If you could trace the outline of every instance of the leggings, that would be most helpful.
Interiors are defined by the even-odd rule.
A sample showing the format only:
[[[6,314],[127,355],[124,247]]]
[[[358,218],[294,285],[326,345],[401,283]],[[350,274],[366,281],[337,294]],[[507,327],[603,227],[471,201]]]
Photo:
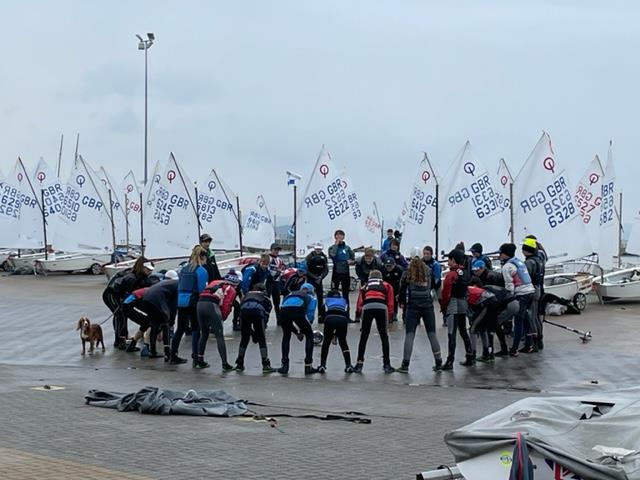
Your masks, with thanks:
[[[184,307],[178,308],[177,319],[177,326],[174,332],[171,344],[171,352],[174,356],[178,354],[179,346],[184,334],[187,327],[192,319],[196,317],[196,310],[195,306],[193,307]]]
[[[313,333],[311,325],[307,320],[304,307],[285,307],[280,310],[280,320],[283,332],[282,343],[282,364],[289,362],[290,343],[292,333],[303,333],[305,340],[305,365],[312,366],[313,358]]]
[[[143,300],[137,300],[133,302],[125,305],[125,313],[127,317],[140,326],[140,331],[145,332],[149,327],[151,328],[150,341],[150,350],[151,354],[156,355],[156,337],[161,331],[163,343],[165,347],[165,352],[168,348],[169,341],[168,328],[168,321],[164,313],[163,313],[152,304]]]
[[[351,278],[349,273],[338,273],[334,271],[332,274],[331,283],[333,289],[340,290],[344,299],[347,300],[347,308],[349,312],[349,299],[351,284]]]
[[[223,322],[220,310],[218,304],[212,301],[204,300],[197,303],[197,316],[200,333],[197,353],[200,357],[204,356],[206,346],[210,330],[215,335],[219,354],[223,365],[227,364],[227,356],[226,347],[223,330]]]
[[[357,362],[363,364],[366,346],[373,322],[375,321],[382,344],[383,358],[383,365],[386,366],[390,365],[390,351],[387,327],[388,322],[386,305],[381,304],[380,308],[371,308],[363,310],[362,315],[361,334],[359,342]]]
[[[459,330],[460,336],[462,338],[465,348],[466,355],[471,355],[472,353],[471,341],[466,328],[466,323],[467,319],[465,314],[456,313],[447,315],[448,337],[448,358],[452,360],[455,358],[456,342],[456,330]]]
[[[241,337],[237,362],[243,363],[246,351],[251,339],[258,343],[263,364],[268,357],[268,353],[265,335],[264,326],[266,314],[265,310],[253,309],[244,309],[240,311]]]
[[[128,337],[127,318],[124,313],[124,310],[121,299],[109,289],[105,289],[102,296],[105,304],[113,314],[113,321],[112,319],[114,334],[114,346],[116,346]]]
[[[511,349],[512,353],[518,350],[520,342],[525,331],[525,323],[527,320],[527,311],[531,304],[533,298],[533,294],[527,294],[525,295],[517,296],[516,299],[519,307],[514,319],[514,332],[513,343]]]
[[[337,337],[343,355],[346,367],[351,365],[351,357],[349,347],[346,339],[347,335],[348,317],[343,315],[329,314],[325,316],[324,334],[323,332],[324,337],[321,352],[321,359],[320,364],[326,367],[326,362],[329,350],[333,337]]]
[[[416,330],[420,323],[421,318],[424,323],[427,335],[434,358],[437,360],[441,359],[441,354],[440,347],[435,328],[435,312],[432,304],[422,308],[410,306],[404,309],[405,314],[405,336],[403,358],[404,363],[408,363],[411,359]]]

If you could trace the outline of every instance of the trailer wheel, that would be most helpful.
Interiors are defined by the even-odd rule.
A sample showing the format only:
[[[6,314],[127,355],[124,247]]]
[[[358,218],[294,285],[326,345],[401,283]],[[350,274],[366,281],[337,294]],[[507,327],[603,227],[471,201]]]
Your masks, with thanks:
[[[95,275],[99,275],[103,273],[102,271],[102,267],[97,263],[93,263],[95,264],[92,264],[88,271],[91,274]]]
[[[585,294],[581,293],[577,293],[573,298],[573,303],[576,309],[580,311],[582,311],[586,308],[587,304],[587,298]]]

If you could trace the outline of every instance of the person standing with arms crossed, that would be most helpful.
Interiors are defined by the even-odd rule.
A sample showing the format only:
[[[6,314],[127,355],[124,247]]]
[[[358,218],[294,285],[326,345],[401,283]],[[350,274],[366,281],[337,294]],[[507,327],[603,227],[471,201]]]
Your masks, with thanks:
[[[328,250],[329,256],[333,262],[333,269],[331,282],[332,284],[332,289],[340,290],[344,299],[349,307],[349,298],[351,283],[350,270],[350,266],[355,264],[355,255],[352,249],[345,242],[345,232],[342,230],[336,230],[334,234],[335,243]]]

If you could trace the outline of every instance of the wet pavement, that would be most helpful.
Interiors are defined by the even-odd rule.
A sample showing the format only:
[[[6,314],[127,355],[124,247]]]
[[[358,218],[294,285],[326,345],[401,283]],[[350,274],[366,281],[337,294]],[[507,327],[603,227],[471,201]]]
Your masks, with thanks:
[[[554,317],[554,321],[592,332],[593,340],[584,345],[575,334],[547,325],[545,351],[467,368],[456,365],[454,372],[432,373],[433,361],[423,329],[418,332],[410,374],[383,374],[378,335],[372,330],[363,375],[344,375],[342,357],[336,345],[330,350],[327,375],[303,376],[303,344],[293,339],[290,376],[262,375],[257,345],[249,345],[245,372],[222,374],[214,340],[209,341],[207,358],[212,368],[196,372],[189,365],[169,366],[160,359],[141,359],[138,354],[113,351],[110,319],[104,325],[107,351],[81,357],[81,343],[74,326],[82,314],[99,323],[109,314],[99,297],[106,280],[102,277],[62,275],[46,277],[12,276],[0,277],[0,325],[4,334],[0,355],[0,399],[3,405],[0,449],[7,449],[10,468],[0,463],[0,470],[12,472],[7,478],[34,478],[22,475],[50,460],[53,467],[67,471],[57,478],[72,478],[79,464],[100,467],[100,478],[108,478],[111,471],[155,478],[414,478],[416,472],[453,461],[442,441],[444,433],[526,396],[597,391],[639,385],[637,367],[639,356],[635,332],[640,321],[640,303],[603,305],[590,303],[583,315]],[[129,392],[148,385],[176,388],[223,388],[235,396],[267,406],[254,408],[261,413],[306,413],[358,411],[371,417],[371,425],[282,418],[279,431],[247,419],[228,419],[142,416],[84,406],[83,396],[89,388]],[[391,326],[392,363],[399,367],[404,334],[401,324]],[[272,364],[279,365],[280,334],[272,323],[267,333]],[[225,321],[229,360],[236,358],[239,337]],[[351,324],[348,339],[352,352],[357,349],[358,324]],[[32,390],[45,384],[65,387],[60,390]],[[446,329],[438,328],[441,344],[446,348]],[[189,343],[182,342],[181,355],[189,357]],[[317,347],[314,358],[317,365],[320,351]],[[464,357],[460,344],[458,358]]]

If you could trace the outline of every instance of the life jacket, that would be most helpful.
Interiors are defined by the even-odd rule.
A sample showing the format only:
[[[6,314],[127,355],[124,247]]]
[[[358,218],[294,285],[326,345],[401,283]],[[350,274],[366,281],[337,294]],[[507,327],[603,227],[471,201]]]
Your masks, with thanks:
[[[311,298],[308,293],[300,291],[296,291],[298,292],[293,292],[285,297],[281,304],[281,308],[302,308],[306,310],[311,300]],[[296,305],[297,302],[295,300],[296,298],[302,300],[302,305]]]
[[[231,285],[231,283],[224,280],[215,280],[209,283],[208,283],[204,290],[200,293],[199,298],[202,300],[210,300],[216,303],[220,303],[224,296],[224,292],[218,292],[226,285]]]
[[[244,297],[240,305],[240,311],[258,311],[266,316],[268,309],[265,305],[269,305],[269,299],[264,293],[256,291],[248,292]]]
[[[178,281],[178,289],[180,293],[189,292],[197,293],[198,287],[198,277],[196,272],[197,268],[190,265],[187,265],[180,270]]]
[[[429,273],[427,280],[424,284],[408,283],[407,294],[407,304],[409,307],[420,308],[425,308],[433,305],[433,298],[431,294],[431,276]]]
[[[363,301],[364,305],[371,303],[387,303],[387,291],[383,281],[379,279],[370,279],[367,283],[362,289]]]
[[[346,300],[342,297],[327,297],[325,300],[325,307],[327,315],[332,314],[345,314],[348,310],[348,305]]]
[[[540,259],[535,255],[527,257],[524,263],[527,265],[527,262],[531,262],[534,266],[533,271],[530,275],[531,281],[533,285],[539,287],[543,284],[544,280],[544,268]]]
[[[452,284],[451,291],[451,297],[456,298],[465,298],[467,293],[467,289],[469,285],[472,274],[468,264],[470,264],[467,258],[465,265],[459,266],[456,271],[456,278]]]
[[[513,257],[506,262],[513,264],[517,269],[516,273],[514,274],[513,279],[514,287],[518,287],[523,285],[532,284],[531,278],[524,262],[517,258]]]

